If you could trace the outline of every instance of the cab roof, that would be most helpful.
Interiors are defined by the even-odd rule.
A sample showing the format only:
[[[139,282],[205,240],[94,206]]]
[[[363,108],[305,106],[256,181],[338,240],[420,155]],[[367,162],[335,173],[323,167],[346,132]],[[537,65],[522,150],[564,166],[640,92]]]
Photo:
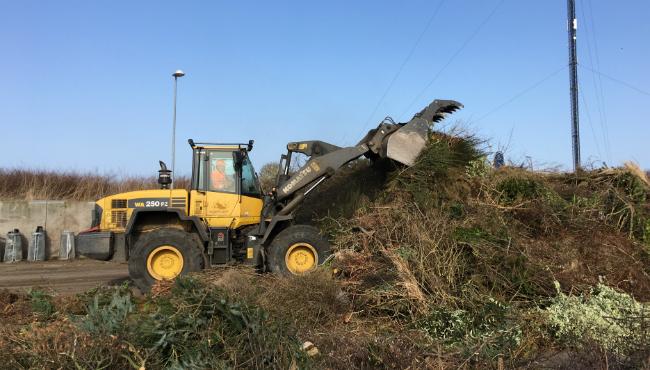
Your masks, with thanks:
[[[188,139],[188,143],[193,149],[197,148],[214,149],[226,149],[233,150],[237,149],[241,150],[245,150],[249,152],[253,149],[254,140],[249,140],[248,143],[214,143],[200,142],[196,142],[192,139]]]

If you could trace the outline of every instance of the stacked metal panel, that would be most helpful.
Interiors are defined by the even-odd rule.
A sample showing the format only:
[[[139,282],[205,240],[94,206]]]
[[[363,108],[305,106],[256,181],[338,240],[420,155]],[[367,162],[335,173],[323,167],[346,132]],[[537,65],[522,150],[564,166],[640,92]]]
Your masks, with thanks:
[[[22,239],[20,232],[17,228],[13,230],[8,232],[7,237],[5,242],[4,261],[6,263],[10,263],[14,262],[21,261],[23,256]]]
[[[37,226],[37,229],[32,233],[32,237],[31,242],[28,249],[28,261],[45,261],[45,241],[46,235],[45,231],[42,226]]]
[[[68,231],[63,231],[60,240],[59,259],[62,260],[74,259],[76,257],[75,248],[75,237],[74,232]]]

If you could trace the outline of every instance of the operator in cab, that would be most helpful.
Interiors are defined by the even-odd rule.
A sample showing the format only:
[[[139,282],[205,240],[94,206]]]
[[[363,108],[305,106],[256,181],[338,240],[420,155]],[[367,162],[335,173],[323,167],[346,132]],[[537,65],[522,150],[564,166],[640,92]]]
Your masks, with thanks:
[[[217,191],[232,192],[236,192],[235,186],[233,165],[232,160],[222,159],[219,159],[212,161],[211,166],[210,184],[211,189]]]

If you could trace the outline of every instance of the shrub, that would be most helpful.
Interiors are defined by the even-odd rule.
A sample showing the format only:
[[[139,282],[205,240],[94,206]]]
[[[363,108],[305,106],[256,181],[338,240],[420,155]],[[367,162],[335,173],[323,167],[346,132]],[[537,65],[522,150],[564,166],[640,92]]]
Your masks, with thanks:
[[[92,334],[106,335],[121,334],[126,324],[127,316],[134,311],[135,307],[131,299],[130,293],[114,289],[111,300],[107,303],[102,301],[100,293],[95,295],[92,302],[87,308],[87,313],[81,322],[81,327],[85,330]]]
[[[466,355],[479,355],[490,358],[500,354],[506,354],[517,347],[521,342],[523,333],[519,323],[512,317],[512,309],[507,305],[497,301],[487,296],[485,302],[470,310],[460,309],[451,310],[447,309],[433,309],[431,314],[419,321],[417,325],[426,331],[430,336],[448,345],[462,349]]]
[[[292,362],[302,363],[303,359],[299,351],[299,346],[289,327],[282,322],[271,320],[266,312],[258,307],[244,303],[230,296],[220,289],[206,284],[192,277],[184,277],[176,280],[169,294],[147,299],[142,308],[132,314],[127,321],[125,340],[146,352],[147,366],[183,369],[233,367],[246,368],[288,368]]]
[[[30,298],[32,310],[43,319],[48,320],[55,312],[55,308],[51,296],[43,291],[38,289],[34,289],[29,291]]]
[[[551,329],[556,337],[567,344],[575,346],[581,346],[591,341],[596,343],[606,350],[618,355],[628,355],[642,348],[647,348],[650,344],[650,338],[646,332],[650,317],[650,305],[638,302],[627,293],[621,293],[603,284],[599,284],[588,294],[577,296],[566,295],[560,291],[559,283],[555,282],[558,293],[551,301],[551,305],[545,310]]]
[[[261,187],[265,193],[270,192],[275,185],[279,171],[279,163],[275,162],[270,162],[263,165],[258,172],[258,176],[260,183]]]

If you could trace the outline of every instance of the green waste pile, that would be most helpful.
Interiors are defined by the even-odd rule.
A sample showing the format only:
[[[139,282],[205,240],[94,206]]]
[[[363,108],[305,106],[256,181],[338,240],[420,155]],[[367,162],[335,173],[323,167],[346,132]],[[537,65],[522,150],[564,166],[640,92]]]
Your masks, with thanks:
[[[357,162],[323,186],[301,210],[298,218],[317,223],[333,242],[336,256],[316,272],[304,276],[286,277],[259,274],[244,268],[215,269],[155,286],[150,296],[134,298],[128,287],[102,289],[72,298],[51,297],[38,290],[27,295],[0,293],[0,310],[6,318],[0,329],[0,367],[19,368],[203,369],[208,368],[292,369],[411,368],[637,368],[650,366],[650,217],[650,188],[646,175],[633,165],[568,174],[532,172],[517,168],[493,169],[487,164],[476,138],[434,134],[430,144],[412,168],[397,168],[388,163]]]

